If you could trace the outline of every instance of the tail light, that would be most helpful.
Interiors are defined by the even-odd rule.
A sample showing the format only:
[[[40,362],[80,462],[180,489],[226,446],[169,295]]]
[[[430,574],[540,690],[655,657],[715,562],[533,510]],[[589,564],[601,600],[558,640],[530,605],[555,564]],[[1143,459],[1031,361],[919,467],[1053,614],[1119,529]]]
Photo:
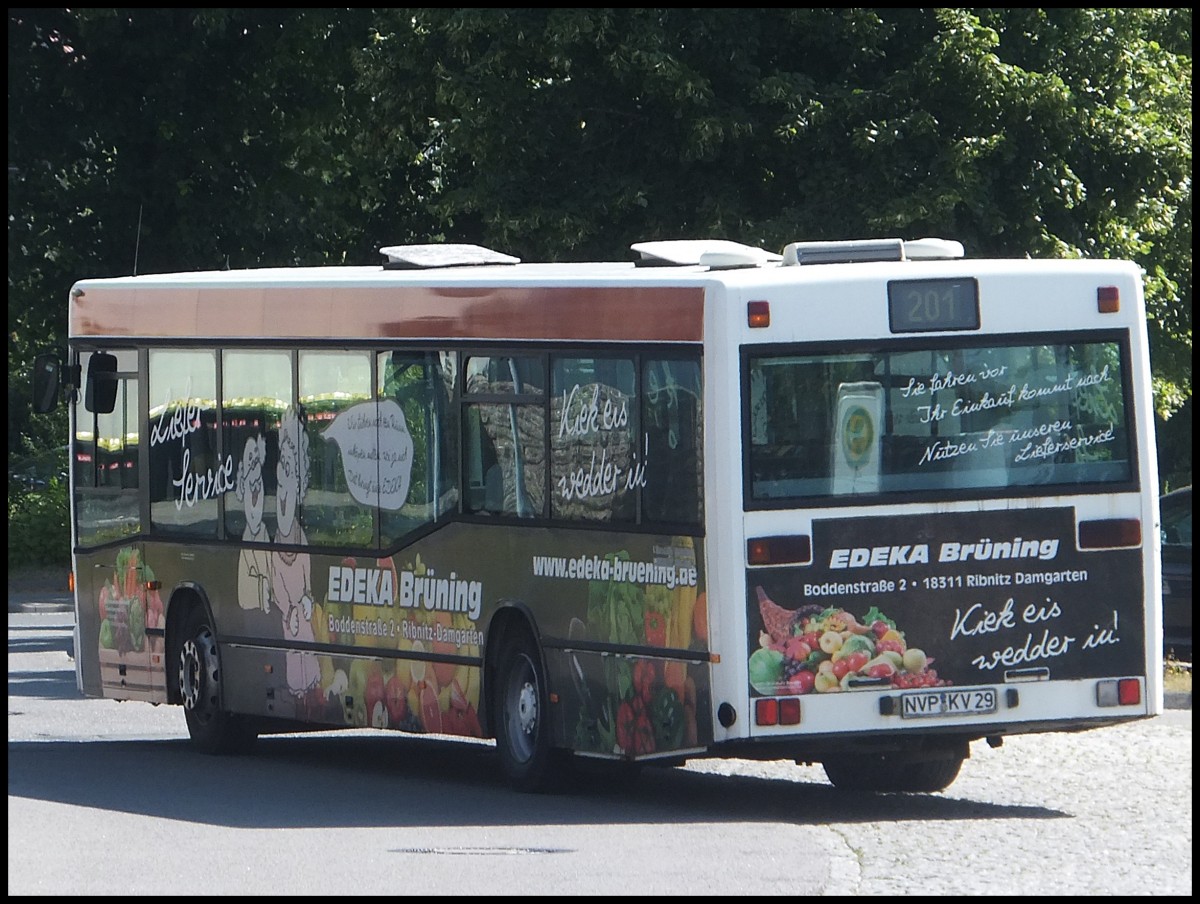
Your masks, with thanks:
[[[755,701],[755,723],[760,726],[783,725],[794,725],[799,724],[801,717],[801,703],[800,698],[795,696],[778,698],[760,698]]]
[[[1120,548],[1140,546],[1142,541],[1141,521],[1134,519],[1103,519],[1080,522],[1078,526],[1078,540],[1080,549]]]
[[[1096,686],[1097,705],[1102,707],[1125,706],[1137,705],[1141,703],[1141,680],[1137,678],[1123,678],[1099,681]]]
[[[752,566],[788,564],[808,564],[812,561],[811,538],[806,535],[792,535],[752,538],[747,541],[747,563]]]

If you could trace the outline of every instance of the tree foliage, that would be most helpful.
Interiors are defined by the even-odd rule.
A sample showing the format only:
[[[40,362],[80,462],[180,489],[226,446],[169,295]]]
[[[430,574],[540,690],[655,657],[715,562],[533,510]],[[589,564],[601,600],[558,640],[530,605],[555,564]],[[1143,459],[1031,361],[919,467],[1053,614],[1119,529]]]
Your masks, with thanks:
[[[527,258],[574,259],[623,257],[634,240],[720,236],[774,249],[798,239],[939,235],[963,241],[969,255],[1129,257],[1145,268],[1157,408],[1165,418],[1191,395],[1191,11],[1187,9],[838,9],[414,8],[410,9],[9,10],[10,432],[36,444],[23,373],[34,345],[63,342],[66,291],[76,278],[140,271],[338,262],[374,263],[381,244],[446,239],[477,242]]]

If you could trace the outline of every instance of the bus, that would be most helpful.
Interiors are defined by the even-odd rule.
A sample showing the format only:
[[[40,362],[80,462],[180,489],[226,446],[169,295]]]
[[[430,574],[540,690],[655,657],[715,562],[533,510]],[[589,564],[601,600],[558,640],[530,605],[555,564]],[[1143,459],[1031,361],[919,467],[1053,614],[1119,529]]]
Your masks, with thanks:
[[[779,253],[727,240],[638,241],[626,261],[531,262],[471,244],[385,246],[379,265],[247,269],[79,280],[69,291],[69,348],[35,362],[35,408],[69,405],[76,677],[82,695],[181,706],[194,745],[209,753],[246,753],[261,734],[374,727],[493,743],[504,780],[520,791],[549,791],[588,764],[616,773],[716,756],[821,764],[833,785],[870,791],[935,793],[951,785],[976,741],[998,747],[1008,735],[1086,730],[1155,716],[1162,711],[1161,577],[1151,383],[1141,270],[1128,260],[971,259],[952,239],[791,242]]]

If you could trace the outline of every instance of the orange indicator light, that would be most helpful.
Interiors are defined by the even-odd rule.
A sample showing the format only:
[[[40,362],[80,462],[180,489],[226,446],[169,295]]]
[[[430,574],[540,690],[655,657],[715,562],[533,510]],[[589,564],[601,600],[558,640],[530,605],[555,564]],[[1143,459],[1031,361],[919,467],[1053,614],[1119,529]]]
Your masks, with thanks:
[[[1119,289],[1115,286],[1102,286],[1097,288],[1097,297],[1098,311],[1101,313],[1117,313],[1120,309],[1120,300]]]
[[[770,310],[769,303],[764,300],[756,300],[747,302],[747,318],[748,326],[752,328],[764,328],[770,326]]]

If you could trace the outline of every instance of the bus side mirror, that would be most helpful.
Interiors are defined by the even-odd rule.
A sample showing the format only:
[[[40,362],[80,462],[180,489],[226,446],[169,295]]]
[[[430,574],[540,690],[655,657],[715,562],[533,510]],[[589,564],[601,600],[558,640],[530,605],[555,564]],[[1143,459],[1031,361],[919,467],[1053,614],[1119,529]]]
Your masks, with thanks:
[[[101,414],[111,413],[115,407],[118,384],[116,376],[117,366],[117,356],[103,352],[97,352],[92,354],[89,360],[85,394],[85,406],[88,411]]]
[[[58,355],[51,353],[44,353],[35,356],[33,372],[33,411],[38,414],[44,414],[53,410],[57,404],[59,391],[62,366]]]

